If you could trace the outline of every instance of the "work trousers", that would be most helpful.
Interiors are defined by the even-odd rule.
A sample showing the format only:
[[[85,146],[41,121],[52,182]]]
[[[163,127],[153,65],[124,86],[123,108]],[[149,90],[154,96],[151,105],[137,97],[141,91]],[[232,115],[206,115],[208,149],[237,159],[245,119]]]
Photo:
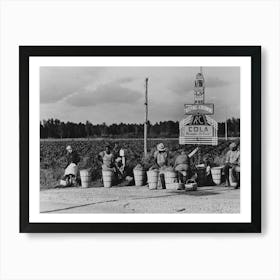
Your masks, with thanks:
[[[239,169],[239,166],[234,164],[228,163],[227,162],[224,168],[224,171],[226,182],[229,186],[230,183],[229,178],[229,169],[232,169],[232,175],[234,179],[234,181],[238,181],[237,171],[235,170]]]

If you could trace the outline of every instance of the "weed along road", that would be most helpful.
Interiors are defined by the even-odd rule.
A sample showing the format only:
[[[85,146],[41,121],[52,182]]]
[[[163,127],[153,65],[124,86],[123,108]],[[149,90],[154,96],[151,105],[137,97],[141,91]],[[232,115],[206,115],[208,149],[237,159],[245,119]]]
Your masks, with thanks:
[[[210,186],[200,187],[195,191],[161,190],[149,190],[146,186],[140,187],[131,186],[106,188],[102,187],[80,188],[73,188],[47,189],[40,192],[40,212],[43,213],[132,213],[239,213],[240,205],[240,193],[239,189],[229,188],[223,185],[219,186]]]

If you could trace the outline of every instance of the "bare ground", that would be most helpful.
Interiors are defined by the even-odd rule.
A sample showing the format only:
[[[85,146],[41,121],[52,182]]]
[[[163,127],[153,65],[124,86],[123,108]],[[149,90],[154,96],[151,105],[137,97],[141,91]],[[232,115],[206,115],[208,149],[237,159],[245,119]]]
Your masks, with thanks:
[[[40,209],[41,213],[240,213],[240,191],[232,188],[228,188],[223,186],[217,186],[199,187],[197,191],[158,190],[149,190],[147,186],[139,187],[134,186],[105,188],[104,187],[86,188],[71,188],[51,189],[40,191]]]

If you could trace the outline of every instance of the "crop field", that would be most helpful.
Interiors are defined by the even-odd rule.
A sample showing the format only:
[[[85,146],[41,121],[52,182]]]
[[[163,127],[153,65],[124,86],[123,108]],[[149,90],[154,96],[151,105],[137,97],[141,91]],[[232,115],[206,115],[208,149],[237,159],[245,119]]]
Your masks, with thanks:
[[[128,174],[132,176],[134,167],[140,162],[147,170],[152,164],[152,156],[155,150],[156,145],[161,142],[168,148],[171,166],[174,162],[176,157],[182,148],[179,144],[177,139],[158,139],[148,140],[148,150],[149,154],[147,158],[143,158],[143,139],[117,139],[111,140],[97,139],[75,139],[63,139],[61,140],[41,140],[40,145],[40,189],[46,189],[55,187],[64,173],[64,168],[66,164],[66,146],[70,145],[79,153],[81,160],[79,164],[79,168],[85,168],[90,169],[92,181],[92,185],[101,178],[101,165],[97,158],[99,153],[104,149],[106,144],[110,144],[112,148],[116,151],[121,148],[125,149],[128,168]],[[192,164],[197,164],[206,158],[209,159],[212,165],[219,165],[223,164],[226,152],[227,152],[230,141],[220,140],[218,146],[201,146],[200,153],[193,158]],[[196,146],[192,145],[186,145],[184,148],[189,154]],[[235,141],[240,142],[237,138]]]

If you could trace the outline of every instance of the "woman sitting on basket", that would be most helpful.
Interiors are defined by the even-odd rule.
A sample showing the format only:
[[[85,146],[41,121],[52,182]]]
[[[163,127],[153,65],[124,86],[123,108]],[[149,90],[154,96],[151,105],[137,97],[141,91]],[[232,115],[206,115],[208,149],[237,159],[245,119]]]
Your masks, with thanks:
[[[80,160],[80,158],[77,152],[75,150],[74,152],[72,148],[69,144],[66,148],[67,153],[66,155],[67,163],[65,167],[65,170],[63,180],[66,181],[65,185],[68,186],[72,185],[76,183],[76,181],[78,170],[78,163]]]

